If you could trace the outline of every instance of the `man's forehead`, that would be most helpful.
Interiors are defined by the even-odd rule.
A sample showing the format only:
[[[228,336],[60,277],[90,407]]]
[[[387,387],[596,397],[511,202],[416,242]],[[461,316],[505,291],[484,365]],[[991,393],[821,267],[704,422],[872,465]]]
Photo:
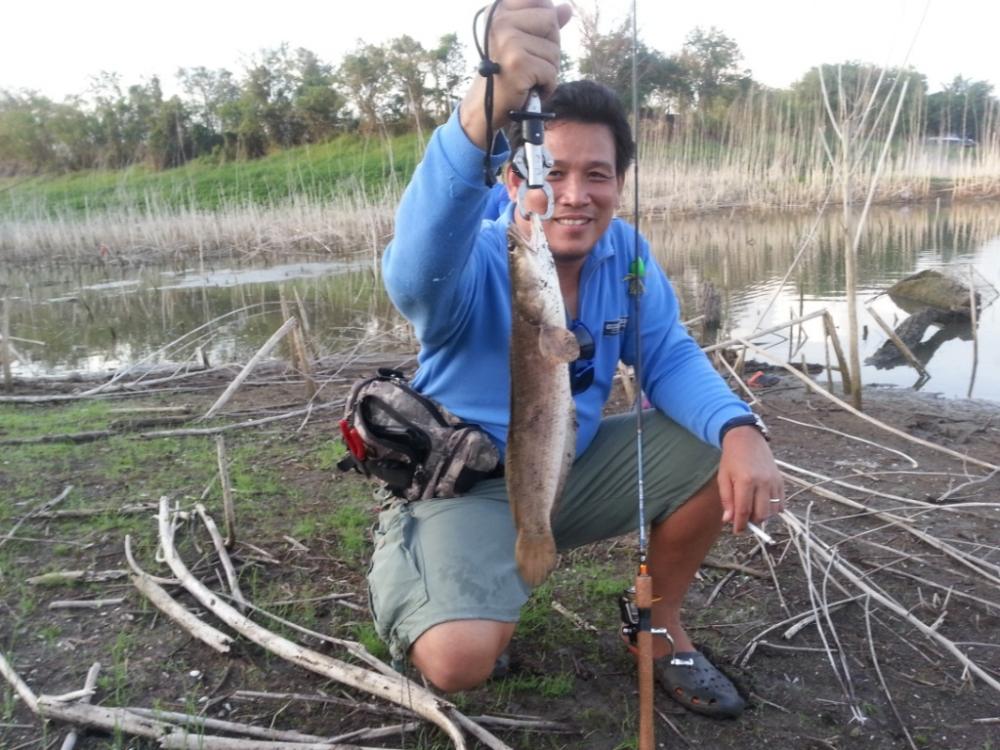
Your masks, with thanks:
[[[616,162],[615,144],[611,129],[604,123],[582,123],[571,121],[556,121],[546,127],[546,143],[556,164],[561,166],[580,165],[587,167],[603,166],[613,168]]]

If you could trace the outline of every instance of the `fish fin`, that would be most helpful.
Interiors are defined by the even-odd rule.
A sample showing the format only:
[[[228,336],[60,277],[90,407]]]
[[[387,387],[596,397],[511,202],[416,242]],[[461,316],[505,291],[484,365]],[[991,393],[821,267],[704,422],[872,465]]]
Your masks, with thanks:
[[[539,348],[544,356],[557,362],[572,362],[580,356],[580,347],[573,333],[564,327],[547,325],[542,324],[539,331]]]
[[[515,557],[520,574],[524,581],[529,585],[533,587],[540,585],[547,577],[556,564],[556,546],[551,533],[530,533],[522,530],[518,535],[515,547]]]

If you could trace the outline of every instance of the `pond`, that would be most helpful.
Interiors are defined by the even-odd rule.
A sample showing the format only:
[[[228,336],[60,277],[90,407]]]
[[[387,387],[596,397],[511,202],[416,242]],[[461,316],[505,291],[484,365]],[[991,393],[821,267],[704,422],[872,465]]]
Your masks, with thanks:
[[[124,267],[113,264],[75,268],[47,266],[0,268],[0,285],[9,299],[11,331],[19,357],[12,369],[19,377],[109,371],[138,362],[148,365],[205,358],[213,364],[245,361],[282,322],[281,296],[292,311],[304,310],[318,352],[346,351],[362,340],[379,349],[413,348],[414,342],[382,292],[368,260],[337,262],[289,259],[282,264],[263,267],[222,261],[195,267]],[[642,227],[681,296],[685,319],[699,314],[703,285],[709,281],[722,297],[723,329],[771,348],[776,356],[824,364],[827,356],[821,318],[812,319],[793,331],[763,336],[752,334],[820,309],[828,308],[847,346],[847,308],[844,292],[842,213],[837,210],[821,214],[713,214],[651,220]],[[984,304],[978,318],[975,346],[969,326],[929,327],[918,352],[930,376],[921,389],[954,397],[976,397],[1000,400],[1000,303],[995,301],[1000,283],[1000,204],[983,202],[951,206],[940,204],[872,209],[862,234],[859,253],[860,322],[868,332],[860,344],[862,361],[873,354],[887,338],[863,305],[867,301],[893,327],[908,315],[881,292],[898,279],[925,268],[938,268],[968,283],[973,277]],[[863,368],[862,383],[913,387],[919,373],[904,363],[890,369]]]

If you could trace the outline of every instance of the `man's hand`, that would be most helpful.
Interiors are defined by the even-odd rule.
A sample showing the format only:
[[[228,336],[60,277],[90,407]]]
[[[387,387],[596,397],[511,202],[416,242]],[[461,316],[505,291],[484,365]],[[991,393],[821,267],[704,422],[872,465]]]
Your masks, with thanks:
[[[560,60],[560,30],[572,16],[572,8],[564,3],[556,7],[551,0],[503,0],[494,15],[490,29],[489,52],[491,59],[499,64],[501,70],[494,78],[493,126],[496,130],[505,127],[509,121],[508,111],[522,109],[532,88],[539,87],[543,97],[553,90],[557,82]],[[477,74],[462,103],[460,113],[462,127],[468,137],[481,148],[486,149],[485,136],[486,125],[484,109],[485,79]]]
[[[783,480],[764,437],[753,426],[739,426],[726,432],[722,445],[722,453],[718,474],[719,489],[723,508],[723,523],[732,523],[734,533],[741,533],[745,530],[747,521],[760,523],[784,508],[784,493]],[[771,499],[779,499],[783,502],[773,503]]]

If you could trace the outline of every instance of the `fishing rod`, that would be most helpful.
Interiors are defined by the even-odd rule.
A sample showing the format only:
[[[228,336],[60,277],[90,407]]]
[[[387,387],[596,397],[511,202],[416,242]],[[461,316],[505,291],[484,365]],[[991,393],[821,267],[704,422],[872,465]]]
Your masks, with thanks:
[[[638,95],[637,34],[637,0],[632,0],[632,95],[633,139],[636,149],[633,164],[633,257],[628,274],[629,292],[634,301],[635,355],[634,359],[636,435],[638,527],[639,538],[637,568],[633,591],[634,598],[628,602],[628,593],[621,603],[623,617],[626,621],[622,631],[636,643],[639,704],[638,750],[655,750],[653,656],[653,639],[656,634],[671,638],[665,629],[652,627],[653,583],[648,566],[648,536],[646,524],[644,474],[641,303],[646,267],[640,253],[639,176],[638,149],[640,124]]]

